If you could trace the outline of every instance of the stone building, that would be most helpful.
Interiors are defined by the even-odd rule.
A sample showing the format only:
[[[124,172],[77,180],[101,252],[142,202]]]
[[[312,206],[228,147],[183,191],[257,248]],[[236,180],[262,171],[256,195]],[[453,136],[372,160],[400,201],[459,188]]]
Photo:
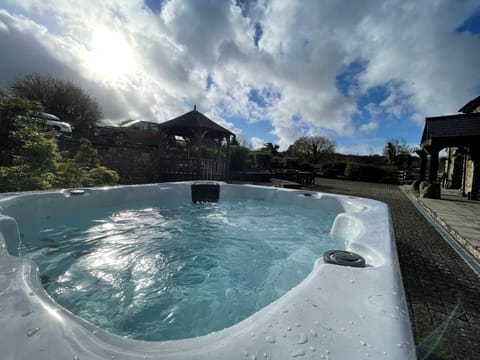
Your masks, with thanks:
[[[457,189],[464,195],[472,199],[480,199],[480,96],[468,102],[468,103],[458,110],[459,114],[433,117],[427,116],[420,146],[417,152],[421,156],[420,182],[426,181],[429,189],[428,193],[423,195],[436,198],[440,196],[440,186]],[[446,156],[444,167],[439,167],[439,152],[446,149]]]

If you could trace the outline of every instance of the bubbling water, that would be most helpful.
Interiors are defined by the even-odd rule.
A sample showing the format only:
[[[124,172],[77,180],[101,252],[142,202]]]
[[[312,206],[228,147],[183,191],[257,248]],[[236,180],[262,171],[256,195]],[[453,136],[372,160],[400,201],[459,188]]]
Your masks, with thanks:
[[[130,338],[154,341],[178,339],[203,335],[231,326],[269,304],[303,280],[312,269],[315,260],[330,248],[342,248],[344,244],[336,244],[329,234],[335,214],[320,209],[314,211],[292,206],[271,205],[263,201],[223,200],[218,203],[194,204],[175,201],[144,204],[114,209],[106,208],[53,217],[42,217],[18,224],[24,237],[18,255],[32,258],[39,266],[43,286],[57,302],[79,316],[111,332]]]

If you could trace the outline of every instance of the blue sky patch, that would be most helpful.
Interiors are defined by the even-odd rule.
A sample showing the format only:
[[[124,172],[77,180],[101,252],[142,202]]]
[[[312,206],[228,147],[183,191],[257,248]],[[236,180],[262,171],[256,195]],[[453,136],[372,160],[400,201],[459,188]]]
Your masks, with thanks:
[[[242,16],[247,17],[248,17],[250,11],[250,7],[253,1],[254,2],[256,1],[254,0],[236,0],[235,2],[238,7],[240,7]]]
[[[252,89],[249,93],[249,101],[253,102],[259,106],[263,108],[264,107],[266,107],[267,103],[265,99],[260,93],[258,89]]]
[[[367,93],[359,97],[357,101],[357,106],[362,109],[366,106],[373,103],[378,105],[383,101],[390,95],[390,91],[386,85],[377,86],[369,89]]]
[[[167,1],[165,0],[144,0],[145,5],[154,13],[156,14],[160,14],[161,13],[162,5]]]
[[[260,23],[256,22],[255,21],[254,28],[255,26],[254,42],[256,47],[258,47],[258,44],[263,34],[263,30]]]
[[[233,116],[224,116],[226,121],[233,123],[237,127],[242,129],[241,138],[245,139],[246,141],[250,142],[253,137],[261,138],[266,142],[277,143],[278,139],[272,134],[274,129],[273,128],[271,122],[266,119],[263,121],[257,121],[253,123],[246,121],[246,119],[240,116],[235,115]]]
[[[356,60],[347,65],[343,71],[336,77],[336,86],[344,96],[349,97],[350,90],[358,85],[358,75],[365,70],[366,66],[366,61]]]
[[[476,12],[470,17],[460,26],[456,29],[459,32],[468,32],[475,35],[480,35],[480,10]]]
[[[258,89],[254,88],[249,93],[249,101],[253,102],[259,106],[259,107],[264,108],[271,105],[275,100],[281,99],[281,93],[277,90],[269,88]]]
[[[206,90],[208,91],[214,83],[213,77],[212,77],[211,73],[209,73],[206,80]]]

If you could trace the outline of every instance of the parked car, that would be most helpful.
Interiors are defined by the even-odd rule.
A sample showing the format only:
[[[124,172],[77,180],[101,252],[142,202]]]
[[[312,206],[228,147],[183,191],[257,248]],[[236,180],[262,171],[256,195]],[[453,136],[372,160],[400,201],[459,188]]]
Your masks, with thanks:
[[[119,126],[95,126],[93,142],[112,143],[116,145],[124,145],[126,144],[153,147],[157,147],[160,142],[160,133],[158,124],[150,122],[138,120],[134,120]]]
[[[46,121],[46,130],[55,130],[58,137],[62,136],[71,137],[72,135],[72,127],[69,123],[61,121],[58,117],[52,114],[44,113],[38,113],[38,114],[26,116],[24,115],[18,115],[17,118],[23,118],[30,122],[37,121]],[[9,129],[8,124],[5,120],[4,122],[0,121],[0,135],[4,135],[8,133]]]
[[[68,123],[62,121],[56,116],[52,114],[46,113],[41,114],[46,118],[47,127],[56,131],[58,136],[64,136],[71,137],[72,133],[72,126]]]

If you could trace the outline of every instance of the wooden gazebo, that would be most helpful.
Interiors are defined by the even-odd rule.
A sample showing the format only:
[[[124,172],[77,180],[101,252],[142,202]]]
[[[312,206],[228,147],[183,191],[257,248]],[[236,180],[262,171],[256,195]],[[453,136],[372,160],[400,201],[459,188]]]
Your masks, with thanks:
[[[230,131],[217,124],[198,111],[195,105],[194,110],[166,122],[159,124],[159,130],[161,134],[162,142],[159,148],[160,155],[159,172],[160,181],[212,180],[226,181],[229,177],[229,169],[230,147],[231,137],[235,135]]]

